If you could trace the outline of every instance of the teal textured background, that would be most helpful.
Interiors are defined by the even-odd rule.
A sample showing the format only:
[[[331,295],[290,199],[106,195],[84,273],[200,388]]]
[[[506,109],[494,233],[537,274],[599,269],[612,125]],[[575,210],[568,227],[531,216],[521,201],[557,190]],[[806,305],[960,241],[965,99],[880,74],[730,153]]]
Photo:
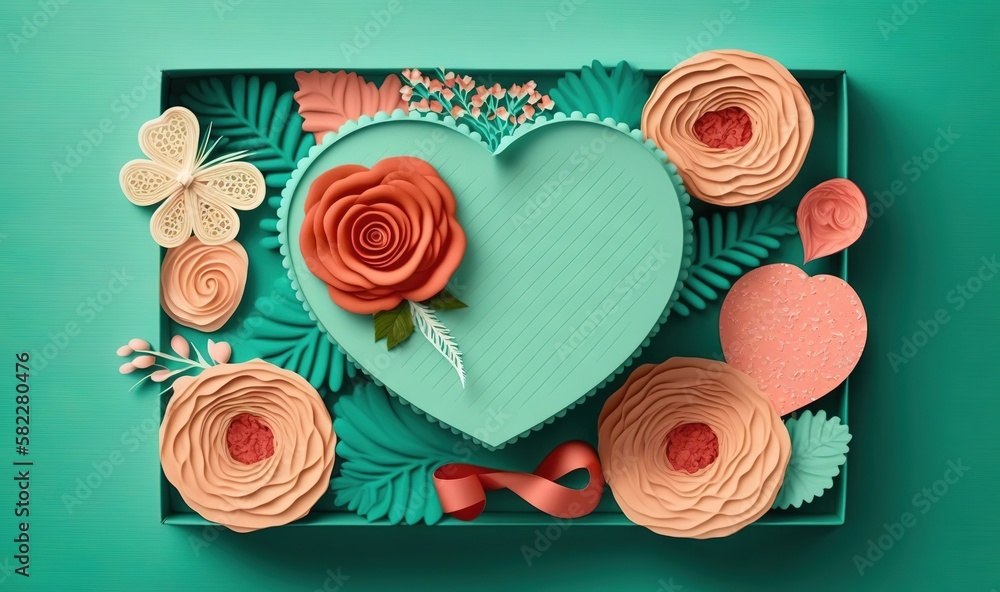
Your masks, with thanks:
[[[3,105],[0,135],[9,209],[0,220],[0,271],[4,281],[0,356],[52,346],[60,352],[32,376],[32,578],[12,574],[15,530],[12,434],[0,448],[0,585],[18,589],[77,589],[352,590],[444,587],[662,590],[999,590],[996,496],[1000,474],[995,376],[1000,282],[993,281],[998,207],[990,176],[999,125],[985,108],[997,105],[1000,8],[994,2],[802,2],[757,0],[682,2],[515,1],[482,7],[467,2],[363,1],[296,8],[261,0],[181,0],[159,3],[8,0],[0,17]],[[126,337],[156,335],[157,250],[149,248],[146,210],[123,207],[115,171],[135,153],[135,131],[158,111],[160,70],[316,67],[376,68],[401,61],[450,67],[575,69],[596,57],[608,64],[625,57],[641,68],[667,68],[696,50],[735,47],[765,53],[794,69],[847,69],[849,76],[851,174],[871,199],[873,223],[850,256],[851,282],[864,300],[872,327],[867,351],[851,381],[852,448],[846,525],[834,528],[753,528],[729,539],[705,542],[663,539],[637,528],[574,526],[470,528],[290,528],[241,536],[217,530],[168,527],[159,524],[154,397],[125,395],[129,381],[115,374],[114,348]],[[13,361],[0,407],[0,430],[13,431]],[[78,487],[110,458],[121,461],[92,491]],[[832,89],[806,88],[818,110]],[[858,569],[854,557],[870,554],[872,564]],[[77,496],[81,503],[67,510],[63,496]],[[67,154],[82,143],[86,155]]]

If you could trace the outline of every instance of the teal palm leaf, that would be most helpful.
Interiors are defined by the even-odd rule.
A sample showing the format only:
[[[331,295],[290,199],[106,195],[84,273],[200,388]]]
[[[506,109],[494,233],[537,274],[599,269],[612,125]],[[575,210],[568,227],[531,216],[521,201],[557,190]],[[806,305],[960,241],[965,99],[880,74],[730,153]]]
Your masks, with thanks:
[[[626,61],[619,62],[610,72],[599,61],[595,60],[592,65],[582,67],[579,75],[569,71],[550,92],[558,110],[568,114],[577,111],[587,114],[594,113],[603,118],[611,118],[634,129],[640,126],[642,109],[649,96],[649,84],[642,72],[634,69]]]
[[[334,405],[334,429],[338,436],[337,455],[343,462],[339,473],[331,482],[336,504],[344,506],[372,521],[386,519],[393,524],[437,523],[443,514],[432,480],[434,469],[449,462],[470,462],[485,454],[471,443],[431,422],[373,383],[365,383],[357,386],[350,395],[342,396]]]
[[[211,124],[211,136],[225,138],[219,146],[229,151],[247,150],[253,152],[246,159],[264,173],[266,185],[275,188],[283,188],[300,159],[304,157],[315,142],[313,134],[303,133],[302,120],[293,99],[293,90],[278,95],[275,82],[262,83],[258,77],[235,76],[228,88],[216,77],[187,85],[180,102],[192,110],[198,118],[204,131]]]
[[[794,213],[787,207],[767,205],[762,206],[750,205],[741,209],[742,217],[734,210],[727,211],[725,218],[717,212],[697,220],[696,237],[692,262],[678,300],[671,311],[683,316],[690,315],[692,309],[705,310],[707,303],[718,299],[720,294],[730,289],[733,281],[750,269],[758,267],[769,254],[780,246],[779,238],[797,234]]]
[[[325,387],[334,392],[342,388],[346,379],[355,376],[356,368],[319,328],[299,302],[288,277],[275,279],[272,292],[268,295],[258,298],[255,302],[256,314],[250,315],[243,323],[242,334],[250,335],[245,348],[240,348],[241,354],[245,351],[281,367],[295,372],[307,380],[318,389]]]

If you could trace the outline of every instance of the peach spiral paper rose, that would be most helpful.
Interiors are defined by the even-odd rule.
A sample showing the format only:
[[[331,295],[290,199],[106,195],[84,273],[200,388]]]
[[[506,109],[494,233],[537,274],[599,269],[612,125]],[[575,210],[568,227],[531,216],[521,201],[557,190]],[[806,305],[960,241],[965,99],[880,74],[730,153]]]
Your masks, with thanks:
[[[323,173],[310,186],[305,206],[306,213],[300,237],[300,247],[309,270],[327,284],[330,297],[339,306],[356,314],[369,314],[392,309],[404,300],[423,301],[441,292],[463,258],[467,239],[456,218],[456,201],[450,189],[430,164],[414,157],[394,157],[382,160],[371,169],[358,165],[342,165]]]
[[[191,237],[178,247],[167,251],[161,267],[161,306],[168,316],[179,324],[206,332],[216,331],[224,325],[234,314],[242,299],[246,285],[249,262],[245,249],[236,240],[219,245],[205,245],[196,237]]]
[[[835,178],[821,183],[805,194],[798,207],[796,221],[804,248],[806,262],[844,250],[860,238],[867,222],[867,204],[864,194],[852,181],[842,178]]]
[[[739,50],[714,50],[700,53],[682,62],[661,78],[643,109],[641,128],[645,136],[654,141],[677,167],[688,191],[704,201],[721,206],[737,206],[769,199],[793,181],[804,161],[813,135],[814,121],[808,96],[786,68],[771,58]]]
[[[647,364],[636,369],[621,388],[606,401],[598,420],[598,449],[605,477],[620,507],[630,520],[661,535],[701,539],[728,536],[758,519],[772,506],[782,483],[791,452],[790,436],[771,404],[752,379],[724,363],[696,358],[673,358],[658,365]]]
[[[169,402],[160,429],[160,457],[164,473],[190,507],[203,517],[241,533],[286,524],[305,516],[327,489],[334,462],[336,438],[329,412],[316,390],[301,376],[260,360],[237,364],[222,364],[209,368],[196,377],[179,377],[173,384],[174,393]]]

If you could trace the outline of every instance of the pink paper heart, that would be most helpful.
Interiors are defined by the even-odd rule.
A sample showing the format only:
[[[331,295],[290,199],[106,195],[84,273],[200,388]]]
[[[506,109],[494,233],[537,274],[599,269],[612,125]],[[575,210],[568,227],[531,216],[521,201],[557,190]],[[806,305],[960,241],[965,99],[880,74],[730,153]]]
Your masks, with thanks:
[[[720,336],[726,362],[756,379],[780,415],[785,415],[826,395],[842,383],[855,367],[865,346],[867,335],[867,318],[859,297],[849,284],[829,274],[811,277],[794,265],[780,263],[760,267],[746,274],[735,283],[722,305],[720,316]]]

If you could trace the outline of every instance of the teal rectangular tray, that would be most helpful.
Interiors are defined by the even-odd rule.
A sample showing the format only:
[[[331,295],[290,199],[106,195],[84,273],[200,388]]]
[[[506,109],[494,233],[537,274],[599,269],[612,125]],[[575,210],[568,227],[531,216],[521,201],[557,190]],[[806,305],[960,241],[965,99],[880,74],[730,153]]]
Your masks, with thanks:
[[[792,71],[811,99],[815,120],[815,131],[808,158],[794,182],[768,203],[779,203],[794,209],[806,190],[832,177],[847,177],[848,116],[846,72],[829,70]],[[578,438],[596,444],[597,417],[605,399],[625,381],[625,373],[588,400],[548,426],[504,449],[505,465],[513,459],[528,472],[557,444]],[[243,302],[230,323],[212,335],[212,339],[230,341],[239,360],[239,344],[247,338],[241,331],[241,322],[254,314],[253,303],[257,297],[270,293],[273,279],[284,273],[279,255],[257,245],[264,232],[258,227],[261,219],[274,216],[267,204],[243,215],[239,239],[250,255],[251,270]],[[687,317],[672,317],[634,364],[658,363],[675,355],[722,359],[718,333],[719,300]],[[847,460],[830,491],[800,509],[772,510],[753,525],[837,526],[845,523]],[[566,522],[533,510],[525,502],[505,491],[490,493],[485,513],[471,523],[445,517],[437,525],[487,526],[546,525]],[[279,92],[296,89],[292,71],[164,71],[162,109],[178,105],[184,86],[199,79],[217,77],[224,80],[236,74],[254,75],[276,82]],[[333,493],[327,492],[308,516],[291,526],[389,526],[387,520],[372,522],[333,503]],[[161,517],[164,524],[199,526],[212,525],[189,508],[161,473]],[[480,72],[462,69],[461,73],[506,84],[534,79],[541,89],[548,88],[565,72],[546,70],[511,70]],[[571,522],[580,525],[634,526],[620,511],[608,489],[595,512]],[[806,409],[823,409],[848,423],[848,381]],[[178,333],[200,344],[206,339],[206,335],[175,324],[159,309],[158,303],[150,303],[160,313],[160,347],[167,347],[171,336]],[[803,266],[809,274],[827,273],[847,279],[847,251]],[[767,262],[786,261],[801,266],[802,251],[800,242],[792,236]],[[366,69],[356,71],[368,80],[380,80],[397,69]],[[695,218],[720,209],[692,198]],[[329,395],[327,402],[331,407],[335,398],[349,393],[353,385],[346,385],[340,393]],[[645,71],[652,85],[665,71]],[[161,414],[169,398],[169,393],[161,396]],[[280,192],[269,188],[269,197]]]

